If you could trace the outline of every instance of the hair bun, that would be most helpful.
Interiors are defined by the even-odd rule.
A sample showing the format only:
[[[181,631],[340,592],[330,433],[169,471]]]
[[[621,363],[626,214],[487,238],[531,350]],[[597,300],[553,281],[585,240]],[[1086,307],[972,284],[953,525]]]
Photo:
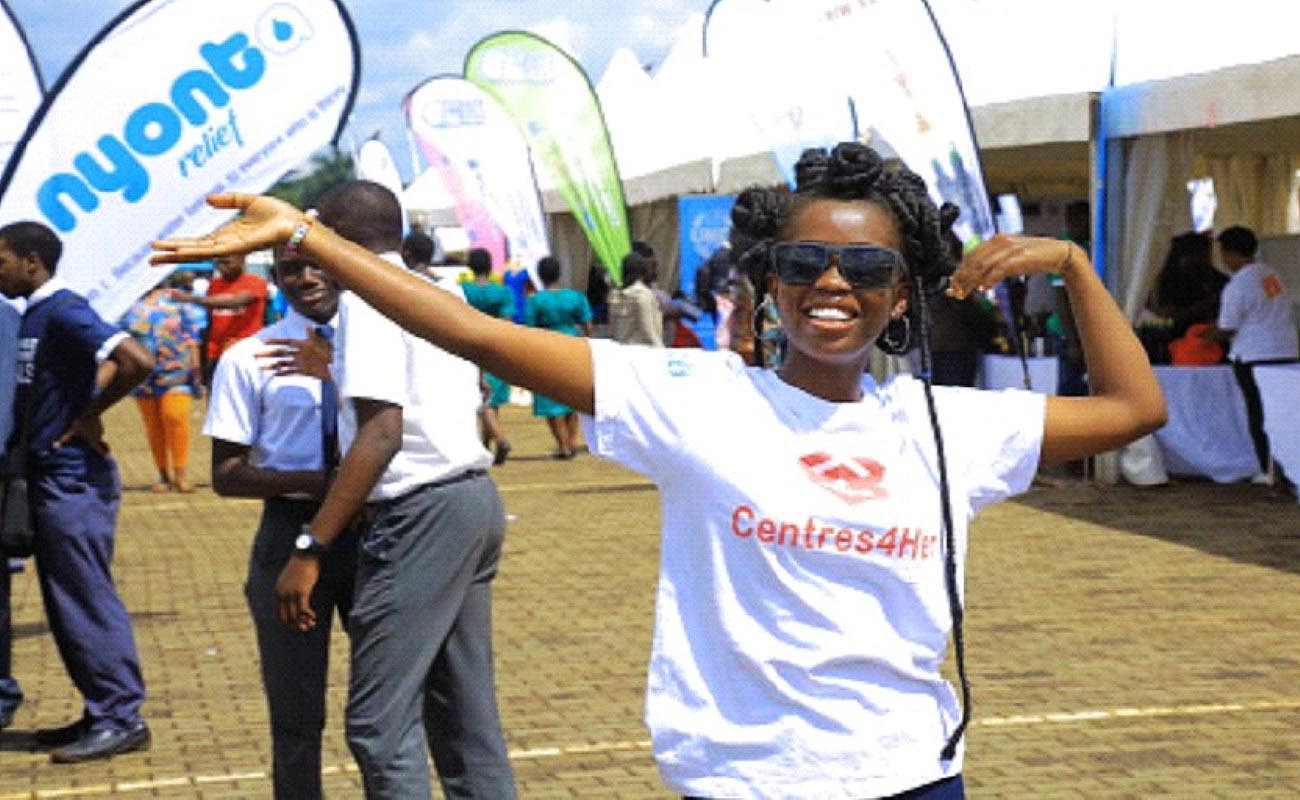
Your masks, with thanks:
[[[782,195],[770,189],[754,187],[744,190],[737,197],[731,212],[731,217],[734,227],[740,230],[747,236],[753,238],[770,238],[777,234],[785,213],[787,204]]]
[[[737,197],[731,213],[733,225],[730,235],[730,243],[737,267],[759,286],[767,266],[769,249],[772,241],[778,234],[789,209],[789,198],[785,194],[771,189],[755,187],[742,191]]]
[[[929,194],[929,188],[924,178],[909,168],[905,165],[900,165],[896,172],[897,179],[904,184],[915,190],[918,194],[928,196]]]
[[[825,177],[829,160],[829,156],[824,148],[810,148],[803,151],[794,168],[794,172],[796,180],[796,191],[802,192],[808,191],[821,184]]]
[[[828,160],[825,179],[827,190],[836,195],[855,197],[865,195],[880,179],[884,172],[884,162],[874,150],[858,142],[846,142],[836,145]]]

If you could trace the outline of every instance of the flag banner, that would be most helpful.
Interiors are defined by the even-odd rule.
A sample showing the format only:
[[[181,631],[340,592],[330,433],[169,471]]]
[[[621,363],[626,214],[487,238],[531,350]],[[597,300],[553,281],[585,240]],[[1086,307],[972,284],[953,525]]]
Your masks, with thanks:
[[[355,156],[357,178],[377,183],[387,188],[400,198],[403,191],[403,187],[400,175],[388,147],[377,138],[371,138],[360,146]]]
[[[354,161],[357,178],[377,183],[392,191],[402,205],[403,236],[409,232],[407,213],[403,199],[404,189],[400,175],[390,150],[383,142],[378,139],[377,134],[362,144],[354,155]]]
[[[764,49],[760,75],[781,74],[781,86],[821,87],[852,100],[858,127],[868,142],[896,154],[907,166],[925,179],[936,201],[954,202],[963,212],[953,229],[968,247],[992,236],[995,230],[969,117],[958,75],[941,32],[926,0],[715,0],[706,32],[708,51],[729,52],[722,42],[748,38],[782,45]],[[735,51],[752,54],[753,50],[737,45]],[[784,96],[779,88],[773,96]]]
[[[536,287],[541,285],[535,273],[538,260],[550,253],[543,214],[527,143],[511,115],[484,89],[459,77],[435,77],[419,85],[403,101],[407,124],[427,164],[441,176],[445,187],[454,196],[456,218],[469,237],[471,246],[487,248],[491,254],[494,272],[503,274],[511,264],[527,271]]]
[[[580,66],[563,51],[536,35],[520,32],[499,32],[479,41],[467,55],[464,70],[466,79],[487,91],[512,116],[529,145],[540,170],[570,208],[599,259],[616,281],[621,280],[621,260],[630,250],[629,224],[623,190],[603,116],[592,85]]]
[[[32,53],[24,34],[6,3],[0,0],[0,41],[0,171],[7,164],[9,157],[28,125],[40,103],[44,92],[43,84]]]
[[[731,227],[730,214],[736,198],[732,195],[683,195],[678,197],[678,216],[681,289],[688,299],[696,300],[701,297],[696,290],[697,272],[714,253],[728,244]],[[716,349],[716,328],[724,321],[721,313],[703,315],[691,325],[705,349]],[[710,287],[701,287],[705,292]]]
[[[838,142],[857,139],[858,131],[852,102],[841,86],[829,81],[811,80],[804,70],[792,70],[784,58],[774,56],[788,47],[790,31],[777,22],[781,15],[790,13],[790,6],[780,4],[767,11],[766,0],[714,1],[706,15],[703,39],[705,60],[718,85],[728,87],[714,96],[722,115],[737,120],[746,120],[761,146],[771,149],[780,172],[791,189],[795,186],[794,165],[804,150],[815,147],[830,148]],[[754,26],[749,23],[755,9],[772,17],[771,25]],[[720,143],[713,151],[724,157],[731,154],[728,144]]]
[[[53,228],[65,244],[58,273],[105,317],[114,320],[167,272],[147,265],[151,240],[174,236],[203,235],[230,217],[205,205],[205,196],[222,191],[261,192],[337,137],[354,99],[359,75],[359,51],[351,20],[338,0],[250,0],[216,3],[205,0],[144,0],[131,6],[107,25],[73,61],[41,105],[0,179],[0,220],[34,220]]]

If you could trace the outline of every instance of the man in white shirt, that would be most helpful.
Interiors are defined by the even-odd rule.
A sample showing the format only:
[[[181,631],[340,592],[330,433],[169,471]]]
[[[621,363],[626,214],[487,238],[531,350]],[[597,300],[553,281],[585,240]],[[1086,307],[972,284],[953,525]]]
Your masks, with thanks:
[[[278,800],[321,797],[321,740],[325,717],[331,619],[335,611],[346,629],[355,572],[355,535],[320,557],[321,579],[311,598],[311,606],[321,624],[302,632],[279,624],[274,589],[279,573],[289,558],[304,524],[316,514],[327,484],[329,467],[337,463],[337,441],[329,442],[329,430],[337,430],[337,408],[332,387],[317,377],[284,373],[263,356],[274,346],[289,339],[322,350],[327,361],[328,336],[335,321],[340,290],[336,282],[313,264],[279,253],[272,275],[291,307],[284,319],[231,346],[217,363],[204,433],[213,437],[212,471],[214,491],[223,496],[263,498],[263,511],[250,556],[245,593],[256,631],[272,735],[274,795]]]
[[[1222,263],[1232,275],[1221,296],[1220,309],[1216,325],[1205,335],[1209,337],[1230,338],[1228,354],[1245,400],[1250,431],[1261,470],[1253,480],[1258,483],[1272,483],[1269,473],[1270,450],[1263,424],[1263,409],[1253,370],[1256,365],[1294,363],[1300,356],[1300,339],[1289,296],[1277,272],[1270,267],[1255,260],[1258,244],[1255,234],[1245,227],[1233,226],[1217,235]]]
[[[477,367],[407,333],[354,295],[342,295],[333,367],[341,404],[340,438],[345,454],[319,512],[306,528],[306,546],[290,558],[277,586],[281,621],[305,630],[316,623],[308,598],[320,572],[316,553],[333,548],[337,536],[358,512],[363,519],[353,609],[349,624],[352,657],[346,727],[349,745],[361,769],[367,797],[418,800],[432,796],[422,731],[447,797],[510,800],[517,795],[496,706],[491,641],[491,590],[504,536],[505,518],[500,496],[486,471],[493,458],[479,441],[476,420],[480,400]],[[392,191],[369,181],[350,181],[333,190],[318,206],[320,224],[400,266],[401,208]],[[443,289],[459,294],[456,284],[442,281]]]

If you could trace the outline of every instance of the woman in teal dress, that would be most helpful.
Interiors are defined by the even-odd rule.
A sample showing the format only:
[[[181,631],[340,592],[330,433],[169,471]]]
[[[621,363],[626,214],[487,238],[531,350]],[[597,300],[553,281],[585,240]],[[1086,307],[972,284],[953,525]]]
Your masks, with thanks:
[[[537,273],[545,288],[528,298],[525,305],[525,323],[530,326],[576,336],[592,336],[592,310],[586,295],[574,290],[556,287],[561,275],[560,262],[549,255],[538,262]],[[578,415],[572,408],[534,392],[533,415],[546,419],[558,447],[553,456],[560,459],[574,458],[579,426]]]
[[[469,251],[467,261],[474,278],[461,286],[468,303],[479,311],[500,319],[512,319],[516,313],[513,292],[507,287],[491,280],[491,254],[484,248],[475,248]],[[511,389],[510,385],[493,375],[483,372],[483,378],[487,386],[485,402],[480,411],[484,444],[494,448],[494,465],[503,464],[508,456],[511,446],[501,425],[497,409],[509,400]]]

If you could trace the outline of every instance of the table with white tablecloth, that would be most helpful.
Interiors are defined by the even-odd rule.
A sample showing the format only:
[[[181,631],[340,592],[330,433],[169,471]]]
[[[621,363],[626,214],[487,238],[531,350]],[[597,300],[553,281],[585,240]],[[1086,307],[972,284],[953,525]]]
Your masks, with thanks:
[[[1264,426],[1273,458],[1292,481],[1300,482],[1300,416],[1297,412],[1300,407],[1300,364],[1283,365],[1262,365],[1254,367],[1254,375],[1260,391],[1264,414]]]
[[[1158,366],[1153,369],[1165,395],[1169,420],[1156,434],[1167,471],[1172,474],[1204,476],[1223,483],[1246,479],[1260,471],[1249,433],[1244,401],[1230,365],[1215,365],[1206,367]]]
[[[1053,395],[1057,394],[1058,372],[1059,366],[1057,357],[1030,356],[1022,363],[1021,357],[1002,355],[983,355],[980,366],[979,387],[987,389],[1028,388],[1033,391]],[[1025,377],[1027,365],[1030,387],[1025,387]]]

